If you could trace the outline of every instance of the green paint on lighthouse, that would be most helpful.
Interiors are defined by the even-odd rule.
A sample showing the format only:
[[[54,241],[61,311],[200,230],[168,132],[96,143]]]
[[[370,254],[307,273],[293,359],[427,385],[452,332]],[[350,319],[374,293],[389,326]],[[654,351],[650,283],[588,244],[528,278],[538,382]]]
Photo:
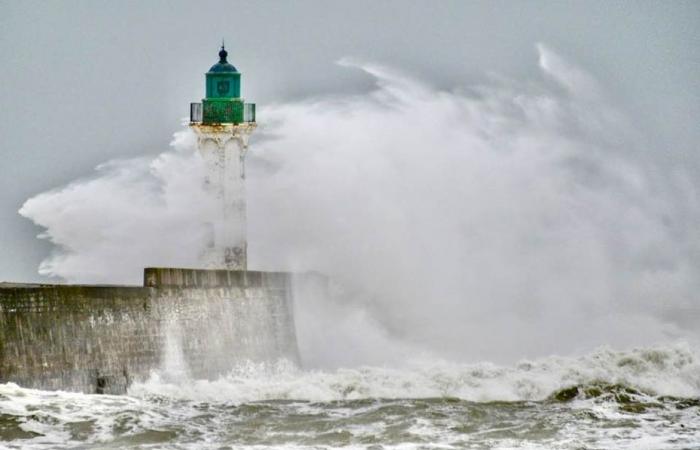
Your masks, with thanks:
[[[201,103],[191,103],[190,118],[192,123],[213,124],[234,124],[255,122],[255,104],[246,104],[240,95],[241,85],[241,75],[235,67],[227,61],[228,53],[222,43],[219,53],[219,61],[210,68],[206,75],[206,96]]]

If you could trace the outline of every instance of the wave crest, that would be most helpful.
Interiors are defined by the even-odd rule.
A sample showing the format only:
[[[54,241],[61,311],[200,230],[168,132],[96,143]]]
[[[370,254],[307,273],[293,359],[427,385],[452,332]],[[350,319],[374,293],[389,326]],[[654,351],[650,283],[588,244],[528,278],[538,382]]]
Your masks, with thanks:
[[[273,364],[245,363],[227,375],[214,381],[192,380],[176,384],[164,382],[162,375],[155,372],[148,381],[131,386],[130,394],[134,396],[162,396],[200,401],[224,401],[236,403],[272,400],[297,400],[317,402],[371,398],[428,398],[451,397],[474,402],[509,401],[570,400],[574,398],[611,398],[619,400],[626,395],[670,396],[682,398],[700,398],[700,366],[697,353],[687,342],[669,346],[620,351],[604,348],[577,358],[556,356],[521,362],[513,366],[500,366],[492,363],[458,364],[443,362],[414,362],[400,368],[378,367],[365,367],[341,369],[333,371],[304,371],[283,360]]]

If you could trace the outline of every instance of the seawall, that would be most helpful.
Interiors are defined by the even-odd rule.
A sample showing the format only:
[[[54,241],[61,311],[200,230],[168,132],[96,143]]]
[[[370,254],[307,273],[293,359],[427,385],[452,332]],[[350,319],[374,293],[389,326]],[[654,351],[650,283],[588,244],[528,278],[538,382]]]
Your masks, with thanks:
[[[144,270],[144,286],[32,285],[0,283],[0,382],[14,382],[24,387],[96,393],[123,394],[132,382],[145,379],[155,370],[201,378],[212,378],[227,372],[240,360],[267,361],[282,358],[298,360],[293,314],[293,279],[301,280],[289,273],[161,268],[149,268]]]

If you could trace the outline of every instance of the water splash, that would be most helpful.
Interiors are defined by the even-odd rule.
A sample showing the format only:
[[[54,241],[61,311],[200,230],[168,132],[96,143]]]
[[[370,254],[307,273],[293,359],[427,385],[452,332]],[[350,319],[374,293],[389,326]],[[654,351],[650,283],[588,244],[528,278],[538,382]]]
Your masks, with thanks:
[[[252,142],[248,161],[250,266],[263,269],[321,270],[343,285],[341,298],[297,301],[300,344],[307,364],[322,367],[393,362],[420,351],[460,360],[502,360],[542,354],[579,352],[603,344],[626,346],[698,336],[692,320],[700,315],[693,301],[700,286],[697,186],[692,174],[648,165],[647,147],[629,115],[609,102],[602,84],[543,45],[537,46],[542,77],[520,81],[494,77],[484,84],[443,90],[378,64],[343,59],[342,64],[372,76],[377,86],[362,95],[332,96],[274,105],[260,110],[260,129]],[[201,162],[193,150],[189,131],[176,133],[175,149],[152,160],[115,161],[99,168],[96,177],[29,199],[19,212],[47,230],[44,234],[58,249],[40,267],[43,274],[84,281],[136,282],[144,265],[195,266],[204,237],[199,220],[211,206],[201,192]]]
[[[700,398],[700,356],[687,344],[679,343],[671,346],[643,348],[625,351],[600,348],[589,354],[574,358],[555,356],[531,360],[522,360],[511,366],[502,366],[489,362],[457,364],[446,361],[424,360],[411,360],[399,368],[368,366],[327,371],[305,371],[288,361],[242,363],[225,376],[213,381],[191,379],[186,385],[170,382],[157,375],[145,382],[131,386],[130,395],[141,397],[151,395],[194,401],[221,401],[240,403],[273,400],[296,400],[316,402],[369,399],[442,398],[446,397],[478,402],[509,401],[543,401],[563,389],[578,386],[619,385],[639,390],[649,396],[672,396],[682,398]]]
[[[182,331],[175,319],[169,319],[165,325],[165,340],[162,358],[162,372],[166,381],[174,383],[183,383],[191,378],[190,373],[182,347]]]

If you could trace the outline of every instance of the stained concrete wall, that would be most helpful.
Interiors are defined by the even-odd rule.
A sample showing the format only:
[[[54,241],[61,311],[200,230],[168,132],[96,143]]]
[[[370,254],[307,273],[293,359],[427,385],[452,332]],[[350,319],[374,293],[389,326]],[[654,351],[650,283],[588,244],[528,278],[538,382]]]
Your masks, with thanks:
[[[282,358],[298,360],[292,308],[292,276],[284,273],[244,272],[155,268],[145,270],[145,287],[108,286],[0,284],[0,382],[15,382],[24,387],[78,391],[89,393],[124,393],[131,382],[147,378],[153,370],[178,371],[195,378],[214,378],[228,371],[240,360],[266,361]]]

